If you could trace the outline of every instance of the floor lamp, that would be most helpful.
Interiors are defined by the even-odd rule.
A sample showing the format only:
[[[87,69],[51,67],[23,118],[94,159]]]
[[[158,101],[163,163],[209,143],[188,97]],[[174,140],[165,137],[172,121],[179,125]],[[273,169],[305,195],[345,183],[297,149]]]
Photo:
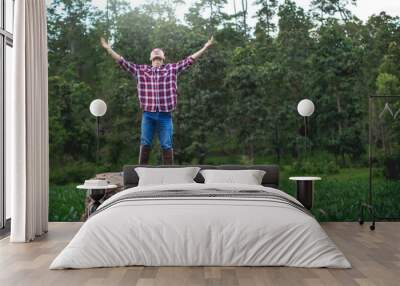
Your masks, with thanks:
[[[302,99],[298,104],[297,108],[298,112],[304,119],[304,127],[305,133],[304,131],[305,137],[305,154],[307,158],[307,135],[308,137],[307,128],[308,122],[307,117],[309,117],[314,113],[315,109],[315,107],[312,101],[308,99]]]
[[[375,140],[373,137],[374,114],[376,114],[373,109],[375,101],[384,99],[386,101],[383,109],[378,115],[380,120],[386,114],[396,120],[400,114],[400,110],[396,111],[391,109],[389,104],[386,100],[392,99],[393,100],[400,100],[400,95],[370,95],[369,98],[368,119],[369,127],[368,143],[369,181],[368,196],[366,202],[361,202],[361,206],[359,220],[360,225],[364,224],[364,212],[367,211],[371,215],[372,223],[370,226],[370,230],[375,230],[375,224],[377,219],[380,221],[389,221],[393,220],[398,221],[400,218],[398,217],[378,217],[376,210],[376,203],[373,203],[373,197],[374,192],[373,187],[373,166],[377,160],[376,159],[373,154],[373,147]]]
[[[104,101],[100,99],[97,99],[92,101],[89,108],[92,115],[96,117],[96,136],[97,134],[96,143],[96,162],[98,162],[99,146],[100,127],[99,125],[100,117],[104,116],[107,110],[107,106],[105,102]]]

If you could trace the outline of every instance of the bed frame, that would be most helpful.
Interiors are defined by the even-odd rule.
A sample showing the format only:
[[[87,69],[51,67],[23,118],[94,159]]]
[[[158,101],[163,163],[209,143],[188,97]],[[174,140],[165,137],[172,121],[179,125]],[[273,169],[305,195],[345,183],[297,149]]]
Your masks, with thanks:
[[[163,168],[168,168],[191,167],[199,167],[202,169],[209,169],[232,170],[245,170],[254,169],[267,171],[262,180],[262,185],[268,187],[279,188],[279,167],[276,165],[252,165],[248,166],[244,165],[188,165],[163,165],[159,166],[139,165],[125,165],[123,168],[123,177],[124,189],[138,186],[139,177],[135,170],[136,167]],[[204,178],[199,172],[194,180],[198,183],[204,183]]]

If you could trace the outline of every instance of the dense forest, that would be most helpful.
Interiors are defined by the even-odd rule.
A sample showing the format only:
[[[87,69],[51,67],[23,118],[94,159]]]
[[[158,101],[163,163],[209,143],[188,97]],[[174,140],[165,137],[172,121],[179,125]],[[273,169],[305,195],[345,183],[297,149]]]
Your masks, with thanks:
[[[237,1],[234,14],[223,13],[227,0],[198,0],[188,11],[183,21],[178,19],[175,12],[181,1],[156,1],[133,8],[124,0],[108,0],[108,9],[101,10],[93,6],[90,0],[53,0],[48,6],[50,162],[52,183],[77,180],[73,174],[88,176],[95,171],[120,171],[124,164],[137,162],[139,146],[141,112],[137,100],[136,82],[113,61],[101,47],[99,40],[101,36],[107,37],[115,50],[129,60],[136,63],[149,64],[149,52],[157,46],[166,52],[166,62],[175,62],[200,49],[210,36],[214,36],[215,44],[187,71],[180,76],[178,106],[174,114],[174,138],[175,160],[178,164],[227,162],[232,163],[292,163],[301,161],[305,142],[310,150],[307,158],[325,166],[351,167],[367,165],[368,125],[368,96],[373,95],[400,95],[400,19],[383,12],[378,15],[371,15],[365,23],[353,15],[348,6],[356,4],[356,0],[313,0],[309,12],[289,0],[256,0],[258,7],[255,27],[249,27],[248,5],[255,4],[247,0]],[[89,103],[95,98],[102,98],[108,106],[107,114],[101,119],[100,162],[96,162],[96,121],[89,111]],[[304,136],[304,120],[297,112],[298,101],[309,97],[317,109],[310,119],[308,137]],[[400,135],[400,115],[393,136],[398,139]],[[400,157],[400,150],[390,146],[391,155]],[[152,162],[158,163],[158,149],[155,145]],[[383,156],[388,148],[385,142],[380,142]],[[378,122],[375,127],[379,131],[384,127]]]

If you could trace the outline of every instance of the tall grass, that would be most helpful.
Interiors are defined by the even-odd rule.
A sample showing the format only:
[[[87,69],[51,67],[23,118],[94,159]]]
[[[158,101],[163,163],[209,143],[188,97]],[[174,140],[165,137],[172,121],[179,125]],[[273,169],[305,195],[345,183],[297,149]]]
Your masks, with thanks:
[[[49,221],[79,221],[83,213],[84,213],[86,192],[84,190],[80,190],[76,189],[77,184],[71,184],[59,186],[50,186],[49,195]]]
[[[366,202],[368,198],[369,182],[369,172],[368,168],[349,168],[342,169],[336,174],[330,175],[318,174],[314,174],[322,177],[322,181],[315,181],[314,203],[312,211],[313,215],[320,221],[357,221],[360,213],[360,206],[361,202]],[[373,178],[373,202],[376,208],[378,217],[400,217],[400,181],[390,181],[378,175]],[[294,196],[296,192],[295,182],[289,181],[288,178],[291,172],[284,172],[281,176],[281,189]]]

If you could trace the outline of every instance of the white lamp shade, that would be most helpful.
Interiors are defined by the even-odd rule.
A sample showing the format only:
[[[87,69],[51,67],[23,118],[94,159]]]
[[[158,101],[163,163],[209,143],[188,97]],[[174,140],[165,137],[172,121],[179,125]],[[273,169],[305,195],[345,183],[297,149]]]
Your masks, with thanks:
[[[315,107],[312,101],[308,99],[302,99],[298,104],[297,109],[299,114],[304,117],[310,116],[314,113],[315,109]]]
[[[97,100],[93,100],[90,105],[90,110],[91,114],[97,117],[101,117],[102,116],[106,113],[107,109],[107,105],[106,104],[103,100],[99,99],[95,99]]]

